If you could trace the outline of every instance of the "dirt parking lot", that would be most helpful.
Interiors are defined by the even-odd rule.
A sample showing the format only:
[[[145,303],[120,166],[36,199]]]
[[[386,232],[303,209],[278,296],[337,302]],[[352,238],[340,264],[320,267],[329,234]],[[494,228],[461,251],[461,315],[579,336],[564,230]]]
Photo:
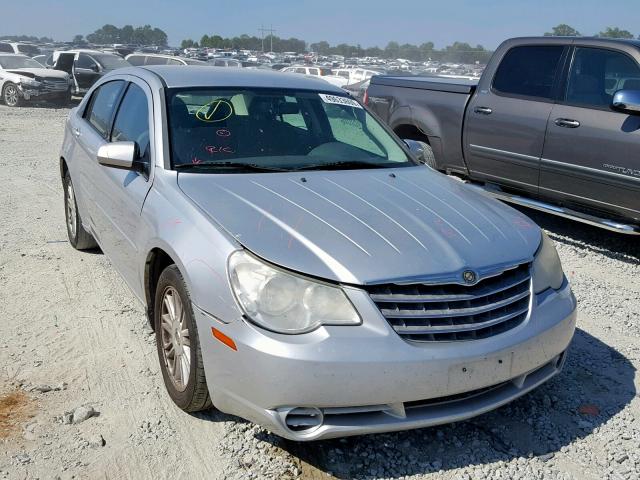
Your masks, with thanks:
[[[549,216],[528,212],[554,239],[579,303],[578,328],[564,373],[531,394],[499,410],[462,423],[423,430],[302,444],[285,441],[247,422],[213,411],[191,416],[176,409],[164,389],[151,333],[142,309],[101,252],[80,253],[67,244],[58,159],[67,109],[39,108],[11,109],[0,105],[0,313],[0,479],[53,478],[214,478],[395,478],[464,479],[496,478],[640,479],[640,406],[637,369],[640,365],[640,239],[621,236]]]

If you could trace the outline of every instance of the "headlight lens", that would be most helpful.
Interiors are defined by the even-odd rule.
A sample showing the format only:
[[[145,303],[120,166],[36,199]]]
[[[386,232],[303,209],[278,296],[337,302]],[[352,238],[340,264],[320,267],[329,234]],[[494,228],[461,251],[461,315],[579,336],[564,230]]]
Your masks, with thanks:
[[[539,293],[549,288],[558,289],[562,286],[564,275],[559,256],[555,247],[551,239],[542,231],[542,241],[534,259],[532,271],[534,292]]]
[[[20,83],[27,86],[33,86],[33,87],[41,85],[40,84],[40,82],[35,80],[35,79],[24,77],[20,79]]]
[[[229,258],[229,272],[231,285],[240,305],[248,317],[257,324],[269,330],[281,333],[296,334],[308,332],[322,325],[357,325],[361,323],[361,319],[341,288],[298,276],[275,268],[261,261],[244,251],[236,251]]]

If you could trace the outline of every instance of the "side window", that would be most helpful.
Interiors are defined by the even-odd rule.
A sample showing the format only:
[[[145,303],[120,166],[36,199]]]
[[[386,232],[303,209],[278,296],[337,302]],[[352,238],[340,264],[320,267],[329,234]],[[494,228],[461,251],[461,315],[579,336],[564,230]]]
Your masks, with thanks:
[[[317,68],[309,68],[308,71],[310,75],[313,75],[318,76],[319,74],[319,72]]]
[[[111,118],[121,91],[124,85],[123,81],[118,80],[106,83],[99,87],[93,94],[88,107],[85,113],[85,118],[105,139],[108,138],[110,124]]]
[[[296,68],[295,71],[295,73],[304,74],[306,74],[306,69],[304,68]]]
[[[139,147],[140,160],[148,163],[150,155],[149,118],[149,114],[147,97],[143,90],[138,86],[132,83],[126,91],[115,118],[112,131],[111,141],[134,141]]]
[[[521,96],[551,99],[553,84],[558,70],[564,47],[560,45],[541,46],[529,46],[515,47],[508,51],[500,63],[493,80],[493,89],[499,93]]]
[[[93,59],[87,55],[81,53],[75,63],[76,68],[91,69],[97,69],[97,65]]]
[[[131,65],[135,66],[139,66],[144,65],[145,56],[136,55],[132,55],[127,58],[127,60]]]
[[[179,60],[173,59],[167,59],[167,65],[184,65],[184,63]]]
[[[166,65],[167,63],[167,59],[162,57],[147,56],[146,61],[146,65]]]
[[[12,46],[7,43],[0,43],[0,52],[4,52],[13,53],[13,49]]]
[[[640,85],[640,69],[635,61],[623,53],[610,50],[595,48],[586,48],[578,47],[575,51],[568,82],[565,99],[567,103],[588,107],[607,108],[611,103],[615,91],[629,87],[628,85]]]
[[[220,66],[224,67],[226,65],[224,60],[215,60],[214,65],[215,66]]]

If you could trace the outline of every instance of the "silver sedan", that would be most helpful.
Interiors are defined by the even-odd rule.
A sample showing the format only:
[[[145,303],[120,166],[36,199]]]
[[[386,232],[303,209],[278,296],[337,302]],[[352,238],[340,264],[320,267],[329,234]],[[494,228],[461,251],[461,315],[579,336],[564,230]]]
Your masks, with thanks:
[[[158,355],[167,392],[179,408],[191,412],[211,407],[249,419],[288,439],[305,440],[415,428],[461,420],[496,408],[530,391],[560,372],[576,325],[576,303],[552,242],[524,215],[422,165],[407,147],[355,100],[320,79],[256,70],[160,66],[119,70],[102,78],[68,117],[60,159],[69,241],[78,250],[100,247],[145,307],[156,334]]]

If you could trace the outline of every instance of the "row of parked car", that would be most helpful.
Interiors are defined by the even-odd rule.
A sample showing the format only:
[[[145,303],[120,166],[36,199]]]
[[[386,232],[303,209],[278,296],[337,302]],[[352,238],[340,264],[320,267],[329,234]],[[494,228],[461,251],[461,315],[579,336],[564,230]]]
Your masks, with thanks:
[[[237,59],[225,57],[214,58],[207,61],[170,55],[136,52],[123,57],[115,54],[96,50],[80,49],[60,51],[55,51],[47,55],[36,55],[31,59],[29,54],[38,52],[29,50],[30,44],[0,43],[0,90],[3,102],[9,106],[16,106],[32,100],[45,100],[63,104],[68,103],[71,95],[84,95],[87,91],[100,77],[113,70],[127,66],[182,65],[211,65],[221,67],[241,68],[243,64]],[[348,68],[333,70],[329,68],[305,65],[294,65],[281,69],[287,73],[295,73],[318,77],[336,86],[343,88],[364,83],[368,84],[368,79],[381,72],[359,68]],[[357,85],[354,90],[357,94],[365,91]]]

